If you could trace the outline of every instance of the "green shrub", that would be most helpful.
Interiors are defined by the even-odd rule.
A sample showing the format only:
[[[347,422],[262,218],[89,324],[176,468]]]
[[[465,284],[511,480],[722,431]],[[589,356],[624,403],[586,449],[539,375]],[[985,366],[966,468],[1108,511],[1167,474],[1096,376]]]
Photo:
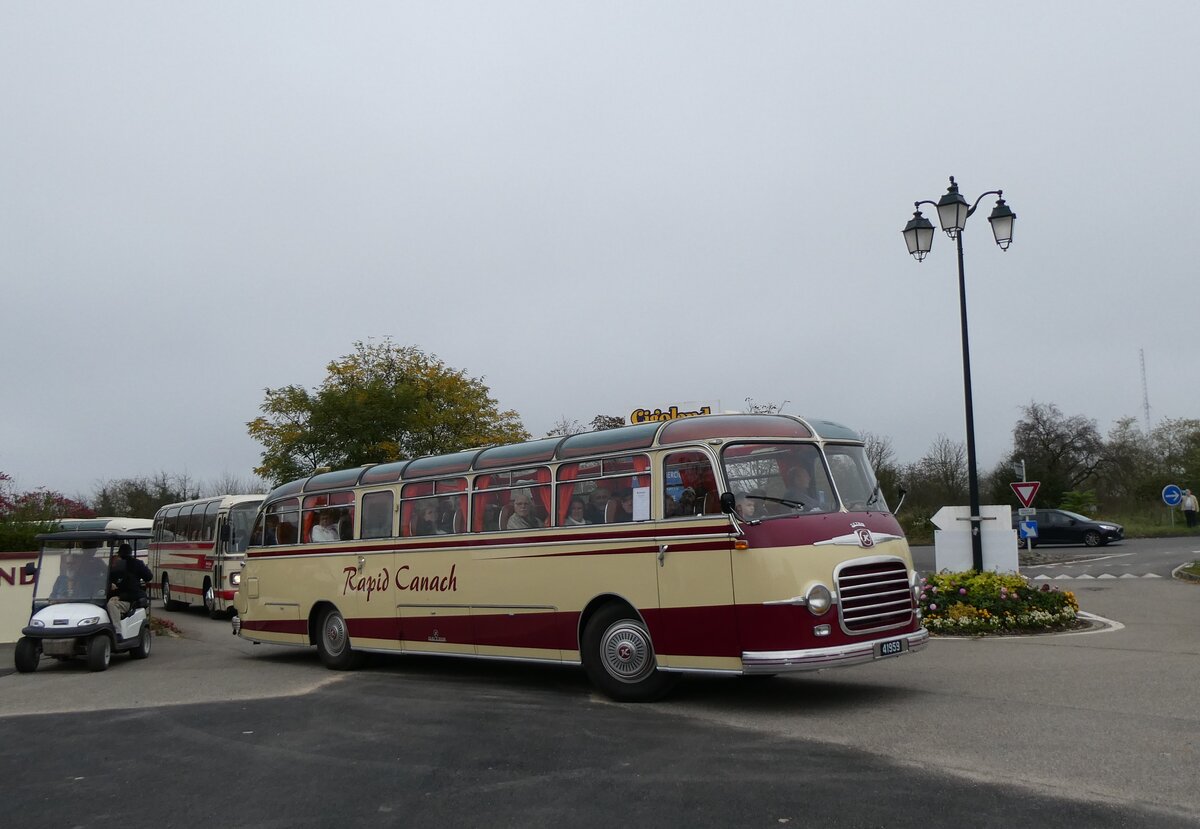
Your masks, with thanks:
[[[956,634],[975,634],[1029,632],[1071,628],[1076,625],[1079,606],[1073,593],[1043,584],[1040,588],[1018,574],[969,571],[957,573],[943,572],[928,575],[921,580],[922,588],[919,599],[924,625],[931,633]]]

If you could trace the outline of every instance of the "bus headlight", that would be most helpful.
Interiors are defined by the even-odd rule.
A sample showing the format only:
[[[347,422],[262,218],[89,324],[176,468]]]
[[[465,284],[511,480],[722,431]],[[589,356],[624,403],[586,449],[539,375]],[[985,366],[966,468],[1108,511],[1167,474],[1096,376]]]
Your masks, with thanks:
[[[806,598],[806,605],[812,614],[818,616],[822,615],[830,609],[832,602],[832,595],[828,587],[822,584],[816,584],[809,589]]]
[[[236,586],[240,585],[241,579],[241,572],[235,572],[230,575],[230,581],[231,585]]]

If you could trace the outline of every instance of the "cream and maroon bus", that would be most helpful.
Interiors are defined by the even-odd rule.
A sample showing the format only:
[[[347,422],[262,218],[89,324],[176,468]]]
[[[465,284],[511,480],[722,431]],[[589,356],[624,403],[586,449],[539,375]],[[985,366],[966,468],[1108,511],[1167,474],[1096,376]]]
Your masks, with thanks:
[[[253,521],[264,496],[259,495],[225,495],[165,505],[155,515],[149,555],[151,569],[155,577],[154,585],[166,609],[177,610],[196,604],[202,605],[211,617],[218,618],[231,612]]]
[[[691,417],[318,474],[280,486],[266,497],[255,524],[236,600],[235,632],[251,641],[316,647],[323,662],[334,670],[354,667],[362,652],[438,654],[583,665],[594,684],[615,699],[633,701],[659,698],[679,673],[772,674],[854,664],[909,653],[928,643],[915,600],[916,580],[907,541],[883,498],[859,436],[842,425],[784,415],[735,414]]]

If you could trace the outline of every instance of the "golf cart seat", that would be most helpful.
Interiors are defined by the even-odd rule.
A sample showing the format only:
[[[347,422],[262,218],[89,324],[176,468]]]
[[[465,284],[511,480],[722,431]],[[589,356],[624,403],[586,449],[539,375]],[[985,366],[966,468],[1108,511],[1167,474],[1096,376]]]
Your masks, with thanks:
[[[136,610],[150,607],[150,600],[146,595],[130,603],[130,609],[122,614],[122,618],[127,618],[133,614]]]

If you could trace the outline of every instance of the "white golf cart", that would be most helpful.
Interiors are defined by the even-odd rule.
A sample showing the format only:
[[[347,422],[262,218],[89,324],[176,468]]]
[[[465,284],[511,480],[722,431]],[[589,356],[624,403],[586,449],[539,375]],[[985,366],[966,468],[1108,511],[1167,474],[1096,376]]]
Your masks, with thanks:
[[[25,565],[26,575],[36,575],[31,618],[15,648],[14,659],[17,671],[27,673],[35,671],[42,654],[62,661],[77,656],[85,656],[89,670],[102,671],[108,667],[113,652],[128,651],[133,658],[144,659],[149,655],[152,641],[149,623],[149,599],[137,603],[121,621],[119,629],[114,629],[106,608],[110,582],[110,559],[122,542],[129,543],[135,550],[144,550],[150,536],[150,530],[111,531],[98,530],[49,533],[38,535],[41,547],[38,563]]]

